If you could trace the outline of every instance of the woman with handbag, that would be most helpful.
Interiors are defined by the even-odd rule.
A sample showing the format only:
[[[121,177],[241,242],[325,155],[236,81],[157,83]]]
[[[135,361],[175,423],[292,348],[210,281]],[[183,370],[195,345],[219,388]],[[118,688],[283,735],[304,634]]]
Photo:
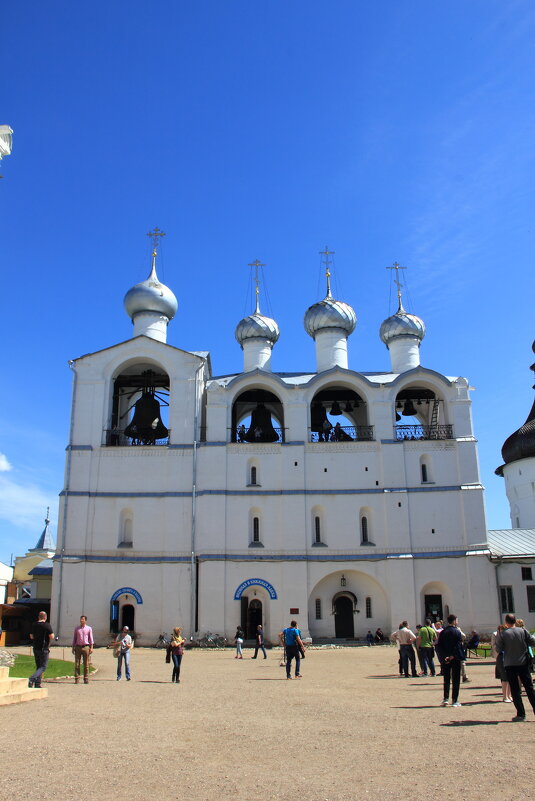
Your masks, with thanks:
[[[243,659],[242,647],[244,640],[244,633],[241,627],[238,625],[235,636],[236,650],[236,654],[235,659]]]
[[[181,662],[184,651],[185,638],[181,636],[182,627],[175,627],[173,630],[171,641],[168,647],[166,661],[172,661],[173,665],[172,682],[180,683],[180,676]]]

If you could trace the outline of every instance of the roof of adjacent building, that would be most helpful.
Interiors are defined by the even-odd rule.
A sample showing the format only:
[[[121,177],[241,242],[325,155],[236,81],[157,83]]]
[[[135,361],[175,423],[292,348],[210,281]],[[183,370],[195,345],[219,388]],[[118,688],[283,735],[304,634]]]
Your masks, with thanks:
[[[33,569],[29,571],[28,575],[35,576],[51,576],[53,568],[53,561],[50,559],[45,559],[38,563]]]
[[[531,557],[535,558],[535,529],[500,529],[500,530],[488,530],[488,546],[493,556],[510,557]]]

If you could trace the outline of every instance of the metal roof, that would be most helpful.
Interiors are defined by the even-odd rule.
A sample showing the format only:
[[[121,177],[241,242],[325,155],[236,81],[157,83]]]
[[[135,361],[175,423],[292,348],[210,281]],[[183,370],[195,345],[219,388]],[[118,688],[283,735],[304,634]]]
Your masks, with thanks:
[[[502,529],[500,530],[488,530],[488,543],[492,556],[501,556],[506,558],[517,557],[530,557],[535,558],[535,529]]]

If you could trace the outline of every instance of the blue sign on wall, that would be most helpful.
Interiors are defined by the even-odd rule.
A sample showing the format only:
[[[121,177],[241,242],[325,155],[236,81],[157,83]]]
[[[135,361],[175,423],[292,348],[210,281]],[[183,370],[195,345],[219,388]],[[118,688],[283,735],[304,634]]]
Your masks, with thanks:
[[[111,602],[115,601],[122,595],[128,594],[133,596],[138,604],[143,604],[142,598],[140,594],[136,589],[129,587],[124,587],[115,591],[111,598]]]
[[[277,595],[276,591],[272,585],[268,582],[262,579],[258,578],[252,578],[243,582],[235,591],[234,600],[240,600],[242,596],[244,591],[249,587],[254,586],[261,586],[267,590],[271,599],[277,599]]]

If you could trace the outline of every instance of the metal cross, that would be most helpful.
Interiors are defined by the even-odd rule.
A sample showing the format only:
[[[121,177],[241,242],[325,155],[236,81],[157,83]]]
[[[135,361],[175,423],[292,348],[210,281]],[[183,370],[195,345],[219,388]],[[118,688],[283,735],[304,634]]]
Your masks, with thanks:
[[[395,272],[394,282],[397,287],[397,292],[398,300],[401,301],[401,289],[402,285],[399,279],[399,270],[403,270],[408,269],[404,266],[401,266],[396,260],[391,267],[390,265],[385,269],[394,270]]]
[[[329,251],[327,245],[324,251],[320,251],[320,256],[324,256],[325,258],[324,264],[326,269],[327,289],[327,297],[331,296],[330,279],[331,273],[329,268],[333,261],[329,259],[329,255],[334,255],[335,251]]]
[[[253,262],[247,265],[255,268],[255,292],[257,304],[258,307],[259,291],[259,287],[258,268],[266,266],[257,259]]]
[[[154,250],[156,250],[159,245],[160,238],[166,235],[165,232],[161,231],[158,227],[155,227],[153,231],[147,233],[147,237],[151,238]]]

